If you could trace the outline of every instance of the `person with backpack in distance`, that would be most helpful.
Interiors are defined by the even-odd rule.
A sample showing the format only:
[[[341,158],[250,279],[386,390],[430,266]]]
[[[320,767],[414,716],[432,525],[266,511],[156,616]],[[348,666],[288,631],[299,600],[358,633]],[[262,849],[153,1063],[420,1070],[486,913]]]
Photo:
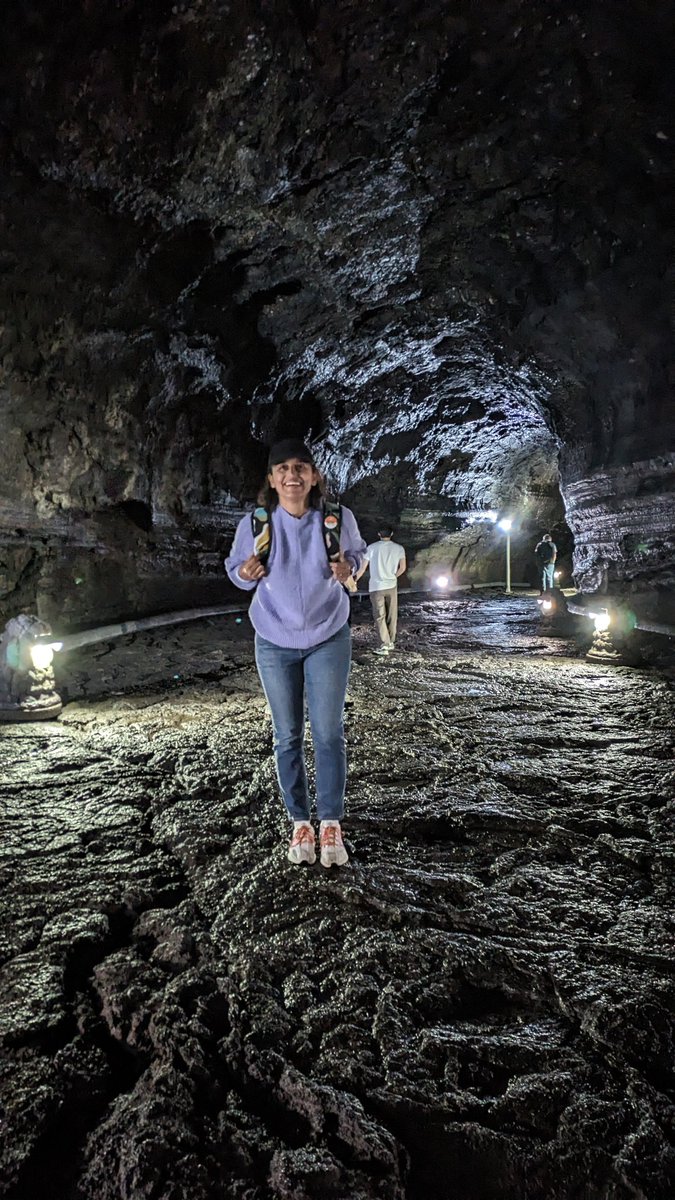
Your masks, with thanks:
[[[380,639],[380,645],[373,651],[376,655],[385,656],[394,651],[397,628],[398,600],[398,579],[407,569],[406,555],[403,546],[393,541],[393,528],[385,523],[378,531],[379,541],[366,546],[365,560],[357,574],[358,579],[369,567],[370,571],[369,590],[375,625]]]
[[[550,534],[545,533],[535,548],[534,554],[541,572],[541,591],[545,591],[554,589],[554,567],[557,556],[557,549]]]
[[[365,546],[352,511],[325,500],[323,480],[305,443],[290,437],[274,444],[269,451],[268,472],[253,513],[241,519],[225,567],[230,580],[239,588],[255,592],[248,612],[255,631],[255,661],[272,717],[276,771],[282,797],[294,828],[287,856],[293,864],[316,862],[315,835],[311,821],[304,747],[306,701],[314,748],[317,816],[320,822],[320,861],[324,867],[345,865],[348,859],[341,832],[346,784],[346,754],[343,719],[344,703],[351,662],[350,602],[347,587],[361,567]]]

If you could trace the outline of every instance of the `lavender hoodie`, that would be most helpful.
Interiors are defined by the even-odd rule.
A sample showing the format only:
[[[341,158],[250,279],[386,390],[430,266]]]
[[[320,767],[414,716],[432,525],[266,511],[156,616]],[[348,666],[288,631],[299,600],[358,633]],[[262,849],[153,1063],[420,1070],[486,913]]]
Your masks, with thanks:
[[[271,512],[272,532],[272,548],[266,567],[267,575],[257,583],[241,580],[237,569],[253,552],[254,546],[250,515],[245,516],[238,525],[230,554],[224,562],[229,579],[239,588],[249,591],[256,590],[248,612],[255,631],[264,639],[284,648],[306,649],[319,644],[334,635],[348,620],[350,604],[348,595],[332,574],[328,561],[323,536],[323,513],[312,508],[299,518],[291,515],[279,505]],[[342,506],[340,547],[355,574],[362,562],[366,546],[351,510]]]

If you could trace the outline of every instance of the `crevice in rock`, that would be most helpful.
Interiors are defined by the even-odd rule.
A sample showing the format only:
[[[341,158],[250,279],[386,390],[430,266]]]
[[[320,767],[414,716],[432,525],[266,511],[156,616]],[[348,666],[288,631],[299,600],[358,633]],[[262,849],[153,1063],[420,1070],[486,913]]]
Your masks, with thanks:
[[[135,526],[145,532],[149,532],[152,528],[153,524],[153,516],[151,507],[146,502],[130,499],[120,503],[117,507]]]

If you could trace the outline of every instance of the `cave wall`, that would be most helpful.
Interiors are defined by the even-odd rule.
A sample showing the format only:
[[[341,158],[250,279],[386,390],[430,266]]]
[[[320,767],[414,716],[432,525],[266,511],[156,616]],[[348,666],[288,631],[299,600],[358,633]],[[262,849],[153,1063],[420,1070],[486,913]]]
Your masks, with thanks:
[[[669,217],[673,170],[668,86],[672,14],[656,0],[589,5],[511,0],[391,2],[346,0],[139,2],[8,0],[0,104],[0,436],[5,462],[0,500],[0,602],[7,613],[35,603],[43,616],[73,624],[225,596],[220,561],[234,525],[261,478],[265,441],[284,431],[310,437],[334,488],[358,512],[368,537],[386,511],[423,573],[431,562],[449,561],[466,580],[498,572],[503,547],[463,518],[490,506],[518,516],[513,577],[531,577],[531,546],[544,527],[562,540],[580,587],[638,590],[654,610],[666,606],[673,580],[672,229]]]

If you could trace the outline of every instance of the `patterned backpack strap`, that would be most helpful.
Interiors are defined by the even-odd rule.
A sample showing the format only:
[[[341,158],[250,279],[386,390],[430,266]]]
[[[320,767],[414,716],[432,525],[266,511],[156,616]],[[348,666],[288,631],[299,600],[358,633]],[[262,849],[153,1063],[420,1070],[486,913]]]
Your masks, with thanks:
[[[335,502],[324,501],[323,510],[323,526],[324,542],[329,562],[335,562],[340,560],[340,543],[342,512],[341,506]],[[353,593],[357,591],[357,585],[355,580],[351,575],[343,586],[348,593]]]
[[[254,547],[254,553],[260,560],[263,565],[267,562],[271,551],[272,531],[271,517],[268,509],[262,506],[258,506],[252,512],[251,519]]]
[[[333,502],[324,501],[323,508],[323,526],[324,542],[329,562],[338,561],[340,556],[341,514],[341,506]]]

